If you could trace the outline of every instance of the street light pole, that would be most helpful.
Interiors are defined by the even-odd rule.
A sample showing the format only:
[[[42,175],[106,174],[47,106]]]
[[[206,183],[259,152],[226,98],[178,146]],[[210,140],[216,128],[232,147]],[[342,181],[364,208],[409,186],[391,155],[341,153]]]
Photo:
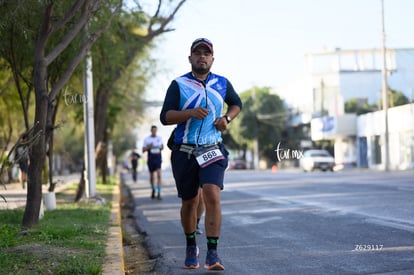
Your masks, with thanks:
[[[324,90],[325,86],[323,78],[322,78],[320,83],[321,95],[321,107],[320,116],[323,117],[325,116],[324,107],[325,92]]]
[[[259,153],[259,130],[260,132],[259,125],[259,120],[257,117],[257,115],[255,115],[255,119],[257,123],[255,131],[254,148],[253,147],[254,153],[253,165],[254,169],[259,169],[259,158],[260,160]],[[253,88],[252,97],[254,103],[256,100],[256,87]]]
[[[385,124],[384,139],[385,158],[384,162],[385,166],[384,167],[385,171],[389,171],[389,140],[388,117],[388,87],[387,83],[386,48],[386,35],[385,31],[384,8],[384,0],[381,0],[381,5],[382,17],[381,15],[382,23],[382,53],[383,57],[382,72],[382,99]]]
[[[84,70],[84,74],[83,78],[84,84],[84,95],[85,100],[84,105],[85,134],[85,162],[86,178],[85,176],[86,186],[85,190],[87,198],[96,197],[96,176],[95,153],[95,146],[94,123],[94,116],[93,93],[92,61],[91,52],[89,51],[86,57],[86,62]],[[88,27],[88,23],[86,23],[84,29],[84,39],[86,40],[88,36],[89,32]]]

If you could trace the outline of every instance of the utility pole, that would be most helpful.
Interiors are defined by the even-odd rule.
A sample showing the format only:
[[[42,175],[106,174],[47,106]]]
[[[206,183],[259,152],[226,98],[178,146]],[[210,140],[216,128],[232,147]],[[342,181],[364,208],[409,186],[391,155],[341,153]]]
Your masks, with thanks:
[[[388,96],[387,73],[386,50],[386,35],[385,31],[384,8],[384,0],[381,0],[381,5],[382,17],[381,15],[382,23],[382,53],[383,57],[382,72],[382,99],[385,124],[384,131],[384,147],[385,151],[384,158],[385,156],[384,163],[384,167],[385,171],[389,171],[389,140],[388,117]]]
[[[90,51],[87,53],[84,71],[84,96],[85,100],[84,105],[85,136],[85,160],[86,178],[85,176],[86,186],[85,190],[87,198],[96,197],[96,177],[95,154],[94,115],[93,94],[92,60],[91,53]],[[88,39],[88,23],[85,24],[84,31],[84,40]]]
[[[321,91],[321,109],[320,113],[321,117],[324,117],[324,102],[325,96],[324,92],[325,94],[324,88],[325,86],[324,81],[325,80],[321,79],[320,87]]]
[[[260,123],[258,117],[257,119],[257,115],[255,115],[255,119],[257,123],[255,130],[254,148],[254,154],[253,165],[254,169],[258,169],[260,168],[259,165],[259,139]],[[252,97],[254,103],[256,100],[256,86],[253,90]]]

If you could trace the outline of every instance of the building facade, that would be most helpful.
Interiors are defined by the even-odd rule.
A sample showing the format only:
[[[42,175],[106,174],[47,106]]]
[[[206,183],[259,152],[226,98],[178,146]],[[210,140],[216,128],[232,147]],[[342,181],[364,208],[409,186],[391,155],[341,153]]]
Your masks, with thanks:
[[[403,105],[388,109],[388,131],[389,143],[388,147],[389,155],[389,170],[399,170],[414,169],[414,103]],[[356,126],[357,137],[356,142],[358,151],[357,162],[358,166],[382,170],[385,168],[386,151],[385,136],[385,119],[384,110],[365,114],[358,117]]]
[[[367,104],[382,109],[382,77],[383,55],[381,49],[349,50],[335,49],[328,51],[309,53],[305,55],[305,78],[289,85],[281,94],[293,111],[299,115],[290,121],[296,124],[310,125],[310,138],[314,141],[330,140],[334,143],[333,149],[336,162],[341,165],[348,166],[368,167],[375,169],[384,169],[384,152],[383,143],[385,132],[381,132],[381,125],[385,125],[385,119],[381,119],[383,112],[375,112],[361,116],[345,114],[345,103],[351,99],[361,104]],[[390,108],[389,124],[393,131],[390,135],[390,169],[412,169],[413,155],[412,150],[414,135],[412,128],[394,127],[400,119],[413,119],[412,107]],[[401,92],[408,98],[410,102],[414,102],[414,49],[386,49],[387,80],[389,89]],[[370,126],[377,125],[375,129]],[[406,149],[396,149],[402,147]]]
[[[314,115],[342,115],[344,112],[344,103],[351,99],[355,99],[370,104],[381,104],[382,67],[383,60],[382,51],[378,49],[366,50],[348,50],[334,49],[336,50],[305,54],[306,64],[306,73],[311,78],[313,101],[313,111]],[[412,101],[414,96],[414,49],[388,49],[386,54],[387,80],[389,88],[401,92]]]

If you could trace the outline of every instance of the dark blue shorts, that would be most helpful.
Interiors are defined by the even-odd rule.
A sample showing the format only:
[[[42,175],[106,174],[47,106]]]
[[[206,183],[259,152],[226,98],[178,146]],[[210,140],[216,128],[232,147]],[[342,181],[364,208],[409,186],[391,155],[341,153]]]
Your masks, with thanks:
[[[27,161],[20,161],[19,163],[19,167],[22,172],[27,173],[28,173],[28,165]]]
[[[148,156],[148,158],[147,162],[148,168],[150,172],[153,172],[161,168],[162,158],[161,159],[161,154],[152,154]]]
[[[182,200],[188,200],[194,198],[198,194],[200,186],[206,183],[214,184],[223,189],[224,173],[228,164],[228,152],[223,144],[221,144],[220,149],[225,158],[215,162],[203,168],[199,166],[194,156],[189,154],[184,152],[179,151],[178,145],[174,145],[171,156],[172,169],[178,193],[178,197],[182,198]]]

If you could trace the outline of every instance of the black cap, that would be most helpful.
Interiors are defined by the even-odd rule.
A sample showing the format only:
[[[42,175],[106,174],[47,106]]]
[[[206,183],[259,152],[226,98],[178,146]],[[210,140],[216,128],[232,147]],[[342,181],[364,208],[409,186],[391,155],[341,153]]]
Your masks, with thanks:
[[[212,54],[213,52],[213,45],[211,41],[205,38],[199,38],[195,40],[194,40],[191,46],[191,52],[193,52],[197,47],[201,45],[205,46],[209,49]]]

